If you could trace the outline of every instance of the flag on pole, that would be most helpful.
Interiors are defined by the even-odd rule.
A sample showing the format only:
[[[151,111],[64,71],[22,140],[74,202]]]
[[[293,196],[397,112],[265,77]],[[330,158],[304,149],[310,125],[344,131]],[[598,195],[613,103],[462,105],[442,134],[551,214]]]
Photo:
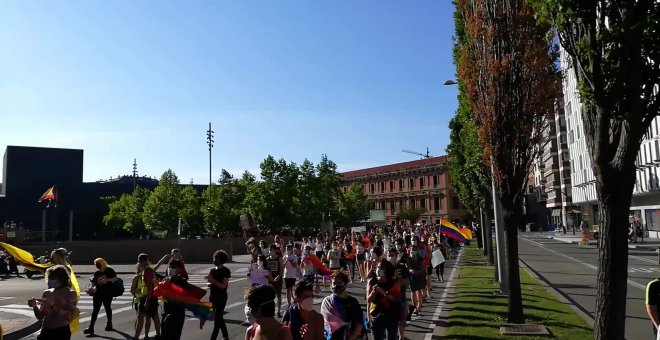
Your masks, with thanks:
[[[54,206],[57,207],[57,194],[55,186],[53,186],[47,190],[39,199],[38,201],[39,203],[48,200],[48,204],[47,207],[50,207],[51,202],[54,202]]]

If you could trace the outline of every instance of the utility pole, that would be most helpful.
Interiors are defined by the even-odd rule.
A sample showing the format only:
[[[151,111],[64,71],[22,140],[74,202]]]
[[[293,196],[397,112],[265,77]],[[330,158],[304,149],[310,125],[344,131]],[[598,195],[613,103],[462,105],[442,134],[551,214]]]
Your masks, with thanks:
[[[135,158],[134,157],[133,170],[133,191],[135,191],[136,187],[137,173],[138,175],[137,168],[137,163]]]
[[[212,129],[211,122],[209,122],[209,127],[207,131],[207,142],[209,149],[209,188],[212,184],[212,150],[214,141],[213,139],[214,135],[214,131]]]

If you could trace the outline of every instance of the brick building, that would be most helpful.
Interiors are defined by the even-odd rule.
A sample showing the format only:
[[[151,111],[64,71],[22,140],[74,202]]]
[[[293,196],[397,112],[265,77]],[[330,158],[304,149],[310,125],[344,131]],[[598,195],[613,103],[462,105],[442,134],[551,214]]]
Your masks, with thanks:
[[[364,190],[372,204],[372,209],[385,211],[386,217],[385,223],[390,225],[397,224],[397,214],[402,207],[409,207],[422,208],[426,211],[417,222],[422,223],[439,223],[442,217],[461,223],[466,223],[469,215],[451,188],[451,183],[448,171],[448,163],[446,155],[413,161],[393,164],[347,172],[343,173],[343,184],[342,191],[346,191],[350,184],[356,182],[363,186]]]

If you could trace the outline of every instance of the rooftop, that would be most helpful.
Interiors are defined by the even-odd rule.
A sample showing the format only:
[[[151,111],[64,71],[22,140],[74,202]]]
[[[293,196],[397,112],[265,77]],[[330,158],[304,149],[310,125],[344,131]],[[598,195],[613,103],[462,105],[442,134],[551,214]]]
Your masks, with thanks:
[[[447,156],[439,156],[437,157],[432,157],[419,160],[397,163],[375,167],[350,171],[342,173],[343,177],[346,178],[358,177],[368,175],[408,169],[443,163],[447,162]]]

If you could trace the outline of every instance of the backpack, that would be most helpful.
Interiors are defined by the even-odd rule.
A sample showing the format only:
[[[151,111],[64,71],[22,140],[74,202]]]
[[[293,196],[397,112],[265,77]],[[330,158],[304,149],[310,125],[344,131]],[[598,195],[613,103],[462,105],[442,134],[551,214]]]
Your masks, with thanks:
[[[113,297],[117,297],[123,295],[125,289],[123,281],[121,278],[117,277],[112,290],[112,295]]]

